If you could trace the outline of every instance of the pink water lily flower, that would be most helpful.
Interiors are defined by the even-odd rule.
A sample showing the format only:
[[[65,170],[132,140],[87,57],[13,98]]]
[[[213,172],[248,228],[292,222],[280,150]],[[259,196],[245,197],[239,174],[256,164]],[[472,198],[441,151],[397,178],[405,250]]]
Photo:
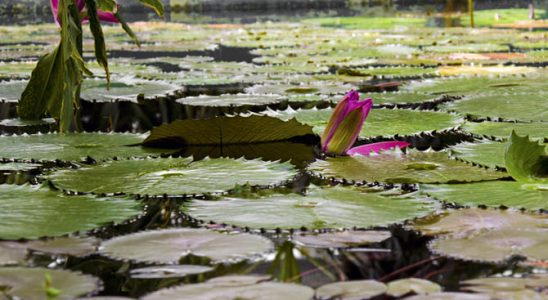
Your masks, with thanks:
[[[322,149],[324,153],[336,155],[368,155],[372,152],[378,153],[385,150],[393,149],[397,147],[401,149],[409,146],[409,143],[401,141],[390,141],[368,144],[351,148],[358,137],[365,121],[373,105],[372,99],[359,100],[359,93],[351,89],[345,96],[336,106],[327,125],[321,138]]]
[[[115,14],[111,12],[108,12],[97,10],[97,16],[100,21],[108,22],[113,23],[119,23],[119,21]],[[53,15],[54,19],[57,24],[59,24],[58,9],[59,4],[59,0],[51,0],[50,2]],[[85,0],[76,0],[76,5],[79,11],[83,12],[85,8]],[[87,22],[89,18],[86,14],[82,19],[82,23]]]

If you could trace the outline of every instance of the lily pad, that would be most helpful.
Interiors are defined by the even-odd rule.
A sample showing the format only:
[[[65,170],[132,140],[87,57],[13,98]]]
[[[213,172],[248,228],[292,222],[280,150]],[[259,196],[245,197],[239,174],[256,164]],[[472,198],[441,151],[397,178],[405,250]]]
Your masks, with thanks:
[[[495,230],[518,229],[540,229],[545,228],[548,224],[548,218],[542,215],[531,214],[514,211],[507,211],[487,209],[480,209],[475,208],[471,209],[451,210],[442,215],[417,221],[413,224],[412,228],[419,231],[423,234],[431,236],[432,235],[446,234],[457,238],[470,236],[482,232]]]
[[[99,290],[100,286],[100,280],[92,276],[71,271],[41,268],[4,267],[0,269],[0,286],[6,286],[7,288],[5,292],[8,296],[23,299],[48,299],[44,284],[46,276],[50,275],[51,281],[51,287],[62,292],[55,298],[60,299],[73,299],[79,296],[84,296]]]
[[[415,151],[410,151],[406,154],[385,152],[378,155],[345,157],[331,157],[324,160],[317,160],[309,166],[308,170],[324,177],[331,177],[341,180],[349,180],[359,182],[413,183],[448,183],[492,180],[508,176],[504,173],[472,166],[449,158],[446,152],[437,152],[429,151],[425,152]]]
[[[23,254],[30,250],[55,255],[67,255],[80,257],[89,255],[95,252],[99,244],[99,240],[92,237],[73,237],[69,236],[67,237],[61,237],[45,240],[33,240],[26,242],[0,242],[0,247],[10,249],[19,249]]]
[[[0,239],[38,238],[44,236],[58,236],[78,231],[90,230],[104,225],[110,222],[121,222],[139,214],[141,210],[140,205],[131,199],[123,198],[98,198],[86,195],[66,196],[61,193],[52,191],[45,187],[25,185],[18,186],[5,184],[0,186],[0,210],[3,214],[0,218]]]
[[[184,277],[190,275],[200,274],[212,271],[214,269],[210,266],[192,265],[165,265],[161,266],[155,266],[136,269],[131,270],[130,274],[131,278],[146,279],[154,279],[175,278]]]
[[[306,94],[313,94],[336,95],[342,95],[353,87],[349,85],[321,82],[322,83],[309,83],[305,85],[278,84],[274,85],[259,85],[248,88],[246,90],[247,93],[256,94],[270,94],[283,95]]]
[[[13,81],[0,81],[0,101],[4,101],[17,102],[20,98],[23,91],[27,84],[27,80],[15,80]]]
[[[160,299],[165,300],[176,299],[180,299],[182,294],[190,299],[202,300],[213,299],[225,299],[229,300],[246,299],[269,300],[285,299],[290,300],[308,300],[313,298],[315,292],[310,288],[303,285],[265,281],[264,277],[247,275],[249,276],[225,276],[212,279],[204,283],[184,285],[157,291],[142,298],[144,300],[151,300]]]
[[[164,149],[146,148],[136,145],[143,141],[146,135],[123,133],[70,133],[62,134],[52,133],[50,134],[44,134],[13,136],[0,136],[0,157],[12,159],[26,160],[53,161],[57,160],[68,161],[78,161],[86,159],[89,156],[96,160],[101,160],[116,157],[126,157],[156,155],[167,152]]]
[[[386,92],[382,93],[368,93],[367,96],[368,98],[372,98],[375,104],[379,105],[396,104],[417,104],[427,102],[431,102],[439,98],[439,96],[427,94],[419,93],[392,92],[391,92]]]
[[[493,300],[489,295],[479,294],[474,294],[458,292],[439,292],[437,293],[433,293],[425,295],[417,295],[405,298],[407,300]]]
[[[500,118],[506,120],[529,121],[548,121],[548,101],[546,101],[547,95],[543,94],[527,94],[499,94],[484,96],[472,96],[468,97],[463,100],[453,102],[445,105],[442,109],[453,111],[470,116],[474,118]]]
[[[521,136],[527,135],[534,139],[548,139],[548,123],[546,122],[523,123],[503,122],[495,122],[486,121],[482,122],[466,122],[462,127],[463,130],[477,135],[481,135],[489,138],[493,138],[505,140],[508,139],[512,131]]]
[[[401,109],[372,109],[369,114],[365,124],[359,135],[362,138],[368,138],[380,136],[390,137],[397,134],[401,136],[418,134],[418,133],[437,130],[438,131],[455,127],[462,122],[461,118],[455,115],[430,111],[420,111]],[[307,110],[293,110],[289,109],[284,111],[273,111],[267,112],[267,114],[285,120],[293,118],[304,124],[312,126],[315,133],[322,134],[334,109],[325,109],[319,110],[315,109]]]
[[[517,136],[514,131],[511,135],[505,151],[505,162],[508,173],[516,180],[523,183],[540,184],[544,184],[548,185],[548,149],[547,145],[535,141],[531,141],[527,136],[523,137]]]
[[[338,186],[329,188],[322,188],[315,186],[310,186],[306,195],[294,194],[275,194],[253,199],[230,197],[225,197],[218,201],[193,200],[182,208],[184,212],[195,218],[203,220],[236,225],[244,227],[273,229],[278,228],[298,228],[305,227],[310,229],[325,228],[349,228],[353,227],[364,228],[374,226],[383,226],[426,215],[436,209],[436,203],[427,198],[415,197],[415,195],[402,195],[396,191],[396,195],[388,195],[381,191],[370,190],[363,188]]]
[[[10,172],[17,171],[31,171],[36,170],[42,167],[42,164],[26,163],[13,162],[3,163],[4,162],[0,163],[0,172],[4,172],[6,171]]]
[[[474,292],[488,294],[497,299],[542,299],[542,295],[535,292],[535,289],[546,287],[548,284],[548,277],[543,274],[535,274],[524,278],[508,277],[490,277],[467,280],[461,282],[463,289]],[[522,294],[522,298],[518,296]]]
[[[466,260],[498,262],[502,262],[514,255],[520,255],[531,259],[540,260],[548,260],[548,255],[545,250],[548,245],[548,230],[523,230],[506,228],[468,237],[456,238],[439,238],[428,245],[434,253],[436,253]]]
[[[152,99],[166,96],[176,91],[181,89],[181,87],[170,83],[158,81],[150,81],[141,79],[137,79],[129,77],[123,77],[119,78],[111,78],[110,87],[107,83],[106,79],[87,79],[83,81],[81,98],[89,101],[108,102],[119,100],[135,102],[141,97],[144,99]]]
[[[351,300],[360,299],[369,299],[379,295],[384,294],[387,290],[387,286],[381,282],[373,280],[355,280],[357,281],[338,282],[327,284],[319,287],[316,291],[316,298],[324,300],[331,299]]]
[[[466,76],[479,75],[483,76],[506,75],[527,74],[531,73],[535,73],[537,69],[532,67],[510,66],[466,66],[463,65],[459,66],[445,66],[438,68],[439,75],[445,76],[468,75]]]
[[[296,175],[296,171],[289,163],[267,162],[255,160],[220,158],[215,159],[207,158],[196,162],[191,158],[161,158],[153,159],[108,161],[102,164],[67,170],[58,170],[47,176],[57,188],[67,190],[91,193],[122,193],[144,195],[187,195],[209,193],[220,193],[232,188],[237,184],[265,185],[274,185],[290,179]]]
[[[293,241],[297,243],[308,247],[333,248],[342,248],[356,246],[373,243],[378,243],[390,238],[392,234],[388,231],[341,231],[343,232],[338,232],[314,234],[299,234],[294,236]]]
[[[195,97],[189,97],[178,99],[177,102],[189,106],[212,107],[242,107],[263,106],[267,105],[278,104],[284,100],[282,97],[274,95],[260,95],[238,94],[225,94],[227,95],[213,96],[202,95]]]
[[[506,144],[492,141],[480,141],[482,142],[472,143],[466,142],[450,147],[449,151],[452,156],[465,161],[468,162],[477,164],[491,168],[505,168],[505,159],[504,159]]]
[[[423,185],[421,185],[421,190],[425,193],[437,199],[448,202],[471,207],[480,206],[498,207],[503,206],[507,207],[522,208],[533,210],[548,209],[548,190],[544,190],[533,185],[529,185],[513,181],[491,181],[487,182],[482,182],[466,184]]]
[[[115,259],[167,264],[176,264],[181,258],[190,254],[209,258],[215,263],[248,259],[272,251],[273,245],[269,239],[257,235],[245,234],[226,234],[203,229],[179,228],[140,232],[113,238],[102,243],[100,253]]]
[[[386,293],[391,296],[398,298],[412,292],[413,293],[421,295],[427,295],[433,293],[441,292],[442,289],[441,286],[433,282],[424,279],[414,278],[407,278],[403,279],[392,281],[388,283],[388,289]]]

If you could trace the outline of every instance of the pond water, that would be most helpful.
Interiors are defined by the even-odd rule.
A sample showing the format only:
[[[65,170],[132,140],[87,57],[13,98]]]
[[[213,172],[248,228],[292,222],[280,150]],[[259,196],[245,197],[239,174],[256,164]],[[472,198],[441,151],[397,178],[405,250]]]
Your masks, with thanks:
[[[548,297],[546,213],[548,203],[546,145],[548,138],[548,25],[543,3],[536,3],[533,20],[526,4],[501,1],[478,2],[473,29],[463,1],[452,1],[452,9],[434,3],[417,6],[409,1],[374,6],[361,1],[303,2],[292,11],[285,1],[274,1],[260,14],[261,2],[227,2],[223,12],[214,1],[170,3],[168,21],[131,23],[142,46],[137,48],[118,26],[104,26],[112,78],[109,85],[101,67],[94,60],[93,40],[86,28],[83,55],[94,76],[86,79],[81,88],[80,127],[86,132],[58,134],[55,119],[18,120],[17,105],[38,59],[57,45],[58,31],[43,3],[7,1],[2,8],[11,18],[2,17],[0,55],[0,298],[53,299],[120,297],[151,299],[436,299],[542,299]],[[320,139],[335,108],[349,90],[359,91],[361,99],[372,98],[374,103],[354,146],[394,140],[409,143],[409,147],[369,156],[335,156],[322,154]],[[130,6],[131,20],[149,18]],[[31,6],[32,20],[21,12]]]

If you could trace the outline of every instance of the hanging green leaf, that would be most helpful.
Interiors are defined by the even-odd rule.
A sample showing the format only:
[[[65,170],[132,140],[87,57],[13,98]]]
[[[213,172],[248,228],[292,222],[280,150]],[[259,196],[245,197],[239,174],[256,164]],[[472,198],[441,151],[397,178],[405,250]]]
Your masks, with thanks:
[[[534,141],[530,141],[528,136],[522,137],[518,136],[515,132],[512,132],[505,153],[505,162],[508,173],[515,179],[520,182],[536,184],[543,184],[548,183],[548,153],[546,150],[546,145]]]
[[[106,75],[107,82],[111,81],[110,80],[110,75],[106,50],[105,41],[102,28],[99,19],[97,15],[97,9],[96,0],[85,0],[85,4],[87,8],[87,13],[89,18],[89,22],[90,30],[94,38],[95,56],[99,64],[104,68]]]
[[[164,8],[163,4],[161,0],[139,0],[143,5],[153,9],[158,16],[163,16],[164,14]]]

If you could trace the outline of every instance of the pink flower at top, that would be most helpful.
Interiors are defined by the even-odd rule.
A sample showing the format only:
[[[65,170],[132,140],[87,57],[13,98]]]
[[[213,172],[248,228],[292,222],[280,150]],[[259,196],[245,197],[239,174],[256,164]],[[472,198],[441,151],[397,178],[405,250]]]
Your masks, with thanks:
[[[108,22],[113,23],[119,23],[119,21],[116,17],[114,13],[97,10],[97,16],[100,21]],[[50,0],[51,7],[54,19],[57,24],[59,24],[58,9],[59,4],[59,0]],[[85,0],[74,0],[76,1],[76,5],[79,11],[81,12],[85,10]],[[82,19],[82,23],[87,22],[89,18],[86,14]]]

